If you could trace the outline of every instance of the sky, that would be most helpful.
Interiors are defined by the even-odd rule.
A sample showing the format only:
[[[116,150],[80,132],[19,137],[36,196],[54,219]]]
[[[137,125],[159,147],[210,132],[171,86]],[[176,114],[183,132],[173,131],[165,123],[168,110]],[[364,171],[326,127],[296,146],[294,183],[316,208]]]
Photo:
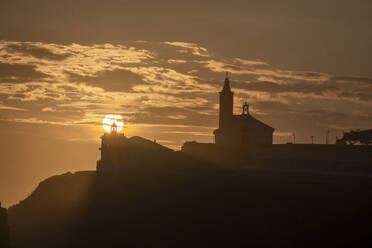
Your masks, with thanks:
[[[1,0],[0,6],[0,200],[6,207],[23,199],[45,178],[70,171],[94,170],[99,154],[100,137],[103,133],[102,120],[106,114],[119,114],[124,117],[126,136],[139,135],[174,149],[179,149],[185,141],[214,142],[213,131],[218,126],[218,93],[222,88],[226,70],[230,73],[231,86],[235,94],[235,114],[240,114],[242,102],[248,102],[253,116],[275,128],[274,143],[293,142],[292,132],[296,134],[296,142],[310,143],[313,135],[315,143],[325,143],[326,130],[330,130],[330,142],[335,142],[336,136],[341,137],[344,130],[372,128],[372,72],[371,68],[372,42],[372,4],[370,0],[296,0],[176,1],[54,0]]]

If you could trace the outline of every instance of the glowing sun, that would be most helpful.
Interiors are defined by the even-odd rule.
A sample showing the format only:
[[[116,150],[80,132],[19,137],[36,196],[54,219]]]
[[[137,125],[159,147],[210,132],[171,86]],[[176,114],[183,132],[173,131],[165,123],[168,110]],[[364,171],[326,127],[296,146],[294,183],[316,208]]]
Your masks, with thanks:
[[[111,115],[106,115],[104,119],[103,120],[103,127],[106,132],[111,132],[111,126],[114,122],[116,124],[117,128],[117,132],[119,132],[123,129],[124,125],[123,119],[122,116],[118,115],[113,115],[109,114]]]

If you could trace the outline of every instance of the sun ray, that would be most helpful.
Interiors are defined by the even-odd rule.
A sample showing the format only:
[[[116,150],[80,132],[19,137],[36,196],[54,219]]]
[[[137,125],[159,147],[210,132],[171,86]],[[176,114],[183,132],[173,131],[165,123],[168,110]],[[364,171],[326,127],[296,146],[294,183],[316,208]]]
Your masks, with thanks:
[[[109,114],[108,116],[107,114],[103,120],[103,127],[106,132],[111,132],[111,127],[113,123],[115,123],[117,127],[117,131],[119,132],[124,128],[124,124],[123,119],[121,115],[115,115]]]

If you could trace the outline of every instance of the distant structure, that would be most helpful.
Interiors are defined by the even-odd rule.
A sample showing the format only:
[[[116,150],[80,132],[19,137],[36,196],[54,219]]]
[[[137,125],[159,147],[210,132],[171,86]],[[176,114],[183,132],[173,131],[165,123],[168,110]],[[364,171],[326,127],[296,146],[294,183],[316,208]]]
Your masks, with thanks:
[[[106,132],[101,138],[101,159],[97,161],[97,173],[98,175],[146,169],[145,171],[154,170],[154,172],[161,170],[175,169],[182,171],[188,164],[197,163],[205,163],[209,165],[229,166],[266,165],[270,166],[278,163],[287,168],[292,168],[300,164],[307,164],[311,169],[314,165],[321,166],[347,165],[352,164],[361,165],[372,164],[372,146],[364,146],[313,144],[295,144],[295,134],[293,133],[293,143],[283,144],[273,144],[273,136],[274,128],[254,118],[249,111],[249,104],[245,102],[242,107],[242,113],[238,115],[233,115],[234,101],[234,94],[231,89],[228,74],[226,74],[223,88],[219,95],[219,128],[214,131],[215,143],[199,143],[195,141],[185,141],[180,152],[170,149],[150,140],[136,136],[128,138],[120,132],[120,127],[114,120],[109,129],[105,128]],[[345,133],[342,140],[338,140],[338,144],[352,144],[356,142],[363,144],[372,144],[372,130]]]
[[[214,131],[215,139],[215,143],[199,143],[195,141],[186,141],[182,147],[182,152],[190,156],[200,159],[209,163],[224,167],[245,166],[269,166],[278,165],[282,168],[292,169],[299,165],[309,168],[329,168],[333,166],[351,166],[349,165],[363,166],[372,164],[372,146],[366,146],[372,143],[372,130],[367,130],[358,132],[352,131],[348,133],[344,133],[344,138],[336,140],[338,145],[322,144],[314,144],[314,136],[311,136],[311,144],[302,144],[296,143],[295,136],[293,132],[293,143],[281,144],[273,144],[273,136],[274,128],[254,118],[249,112],[249,107],[248,103],[244,103],[242,107],[242,114],[238,115],[233,114],[233,104],[234,94],[231,89],[228,74],[225,79],[223,88],[219,95],[219,128]],[[345,145],[348,144],[357,144],[358,142],[361,146]]]
[[[123,133],[119,133],[115,121],[111,126],[110,131],[101,136],[101,148],[99,148],[101,152],[101,159],[97,161],[97,171],[99,174],[106,173],[115,173],[153,164],[157,161],[163,161],[172,157],[173,151],[153,141],[141,137],[135,136],[128,139]]]
[[[352,130],[348,132],[344,132],[343,137],[340,139],[336,139],[336,144],[339,145],[352,145],[356,144],[367,145],[371,145],[372,143],[372,129],[368,129],[370,130],[361,130],[363,131],[357,130]]]
[[[221,146],[230,146],[263,145],[269,145],[273,143],[273,136],[274,128],[254,118],[249,111],[249,104],[245,102],[242,107],[242,115],[234,115],[233,110],[234,92],[231,91],[230,82],[228,74],[227,72],[223,88],[219,95],[219,128],[214,131],[215,139],[215,144]]]

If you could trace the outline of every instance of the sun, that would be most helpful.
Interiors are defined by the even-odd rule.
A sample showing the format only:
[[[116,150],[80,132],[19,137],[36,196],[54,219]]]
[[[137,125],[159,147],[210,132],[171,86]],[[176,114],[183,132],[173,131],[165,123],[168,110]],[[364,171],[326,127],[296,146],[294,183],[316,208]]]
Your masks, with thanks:
[[[108,116],[107,114],[103,120],[103,127],[106,132],[111,132],[111,126],[114,122],[116,124],[117,128],[117,132],[119,132],[124,128],[124,124],[122,116],[118,115],[113,115],[109,114]]]

